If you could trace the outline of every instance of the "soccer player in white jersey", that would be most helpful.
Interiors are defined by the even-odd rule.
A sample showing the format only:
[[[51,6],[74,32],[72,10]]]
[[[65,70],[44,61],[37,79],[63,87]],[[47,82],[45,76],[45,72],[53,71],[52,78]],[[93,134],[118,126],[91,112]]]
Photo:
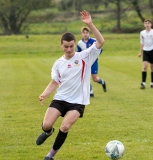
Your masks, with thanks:
[[[77,51],[80,52],[85,49],[86,49],[92,45],[96,40],[95,38],[90,37],[90,31],[88,27],[82,27],[81,30],[82,39],[78,41],[77,46]],[[93,81],[99,83],[101,86],[102,84],[103,91],[105,92],[107,91],[106,86],[106,82],[100,78],[99,78],[97,74],[98,74],[98,57],[92,65],[91,68],[91,76]],[[93,88],[92,90],[92,85],[90,82],[90,97],[94,97]],[[101,52],[102,54],[102,49]]]
[[[148,64],[149,63],[150,63],[151,75],[151,80],[150,87],[153,88],[153,33],[152,24],[151,20],[147,19],[144,22],[144,24],[145,30],[141,31],[140,34],[140,54],[139,52],[138,57],[141,57],[143,55],[142,72],[142,80],[141,84],[140,89],[145,89],[146,85],[147,72]]]
[[[95,37],[96,41],[92,46],[85,50],[81,52],[75,52],[76,46],[76,40],[73,34],[68,32],[63,34],[61,38],[61,47],[65,54],[60,58],[53,64],[52,71],[51,75],[53,76],[51,81],[43,92],[39,97],[39,99],[43,106],[45,98],[51,94],[56,90],[54,97],[46,112],[43,120],[42,127],[43,132],[38,137],[36,141],[36,145],[41,145],[54,131],[53,125],[59,116],[64,117],[60,126],[59,131],[52,146],[50,151],[43,160],[53,160],[55,155],[59,150],[65,141],[69,130],[72,126],[78,119],[78,118],[83,116],[85,105],[88,105],[90,102],[90,86],[91,66],[96,59],[99,55],[102,47],[104,43],[104,39],[99,31],[92,22],[92,19],[89,12],[85,11],[80,12],[82,21],[88,26]]]

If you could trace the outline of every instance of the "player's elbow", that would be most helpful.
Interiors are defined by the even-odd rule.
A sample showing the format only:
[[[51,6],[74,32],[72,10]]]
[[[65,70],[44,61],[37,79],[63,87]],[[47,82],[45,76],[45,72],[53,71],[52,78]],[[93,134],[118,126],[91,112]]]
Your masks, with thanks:
[[[104,46],[105,40],[101,40],[103,41],[96,43],[96,45],[97,49],[98,49],[102,48],[103,44]]]
[[[105,42],[104,38],[101,38],[101,40],[99,42],[102,47]]]
[[[105,42],[105,40],[103,38],[101,45],[102,43],[102,47]]]

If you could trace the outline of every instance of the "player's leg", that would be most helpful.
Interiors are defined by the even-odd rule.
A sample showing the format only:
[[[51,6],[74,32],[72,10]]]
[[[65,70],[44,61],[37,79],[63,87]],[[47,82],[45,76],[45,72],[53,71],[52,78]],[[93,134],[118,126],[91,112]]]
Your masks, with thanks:
[[[150,87],[153,88],[153,64],[151,62],[150,66],[151,70],[151,80]]]
[[[140,89],[145,89],[146,84],[147,72],[149,57],[148,53],[149,55],[149,51],[143,51],[143,56],[142,69],[142,80],[141,84]]]
[[[147,61],[143,61],[142,70],[142,80],[141,84],[140,89],[145,89],[146,84],[147,72],[148,62]]]
[[[91,76],[93,81],[98,83],[102,85],[104,92],[106,92],[107,91],[106,86],[106,82],[97,76],[98,72],[98,59],[97,59],[92,66],[91,71]]]
[[[72,126],[77,120],[80,116],[80,113],[76,110],[71,110],[73,111],[68,111],[65,116],[60,127],[60,129],[58,133],[52,148],[51,149],[51,150],[47,155],[45,158],[47,158],[44,160],[47,160],[48,156],[49,158],[53,158],[58,151],[61,147],[65,141],[67,137],[68,132],[69,130]]]
[[[92,74],[91,76],[93,81],[98,83],[102,85],[104,92],[106,92],[107,91],[106,86],[106,82],[97,76],[97,74]]]
[[[61,116],[64,111],[64,107],[61,107],[61,102],[60,104],[58,100],[53,100],[49,106],[49,107],[46,111],[42,125],[42,129],[44,132],[40,135],[38,137],[36,141],[37,146],[38,145],[41,145],[54,131],[53,125],[58,117]]]
[[[92,88],[92,84],[90,82],[90,97],[94,97],[93,89]]]
[[[50,136],[51,136],[54,131],[53,124],[54,124],[56,120],[61,114],[56,108],[49,107],[46,111],[42,125],[42,127],[43,133],[40,135],[38,137],[36,141],[37,146],[38,145],[40,145]]]
[[[93,91],[92,84],[90,82],[90,97],[94,97],[94,92]],[[91,75],[92,77],[92,73],[94,72],[94,63],[91,67]]]
[[[151,80],[150,87],[153,88],[153,49],[149,54],[149,59],[151,72]]]

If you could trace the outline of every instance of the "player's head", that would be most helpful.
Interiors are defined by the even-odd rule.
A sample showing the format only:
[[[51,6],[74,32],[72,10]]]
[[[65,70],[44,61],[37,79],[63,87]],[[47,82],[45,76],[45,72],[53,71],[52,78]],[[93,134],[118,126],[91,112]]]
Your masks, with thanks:
[[[152,21],[149,19],[145,19],[144,22],[144,26],[146,29],[150,29],[152,25]]]
[[[61,46],[63,50],[65,55],[69,57],[73,56],[75,53],[76,44],[76,40],[75,36],[71,33],[69,32],[67,32],[63,34],[61,38]]]
[[[82,37],[84,40],[88,40],[88,39],[90,35],[90,29],[87,27],[82,27],[81,30]]]
[[[61,38],[61,43],[62,45],[63,41],[69,41],[67,42],[74,41],[76,44],[76,39],[74,35],[75,34],[69,33],[71,32],[67,32],[63,34]]]

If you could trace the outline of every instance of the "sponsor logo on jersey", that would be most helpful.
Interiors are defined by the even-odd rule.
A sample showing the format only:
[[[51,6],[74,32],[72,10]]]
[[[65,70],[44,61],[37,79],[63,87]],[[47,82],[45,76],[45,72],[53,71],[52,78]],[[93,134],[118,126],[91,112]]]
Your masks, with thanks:
[[[66,67],[71,68],[71,64],[67,64],[69,65]]]

